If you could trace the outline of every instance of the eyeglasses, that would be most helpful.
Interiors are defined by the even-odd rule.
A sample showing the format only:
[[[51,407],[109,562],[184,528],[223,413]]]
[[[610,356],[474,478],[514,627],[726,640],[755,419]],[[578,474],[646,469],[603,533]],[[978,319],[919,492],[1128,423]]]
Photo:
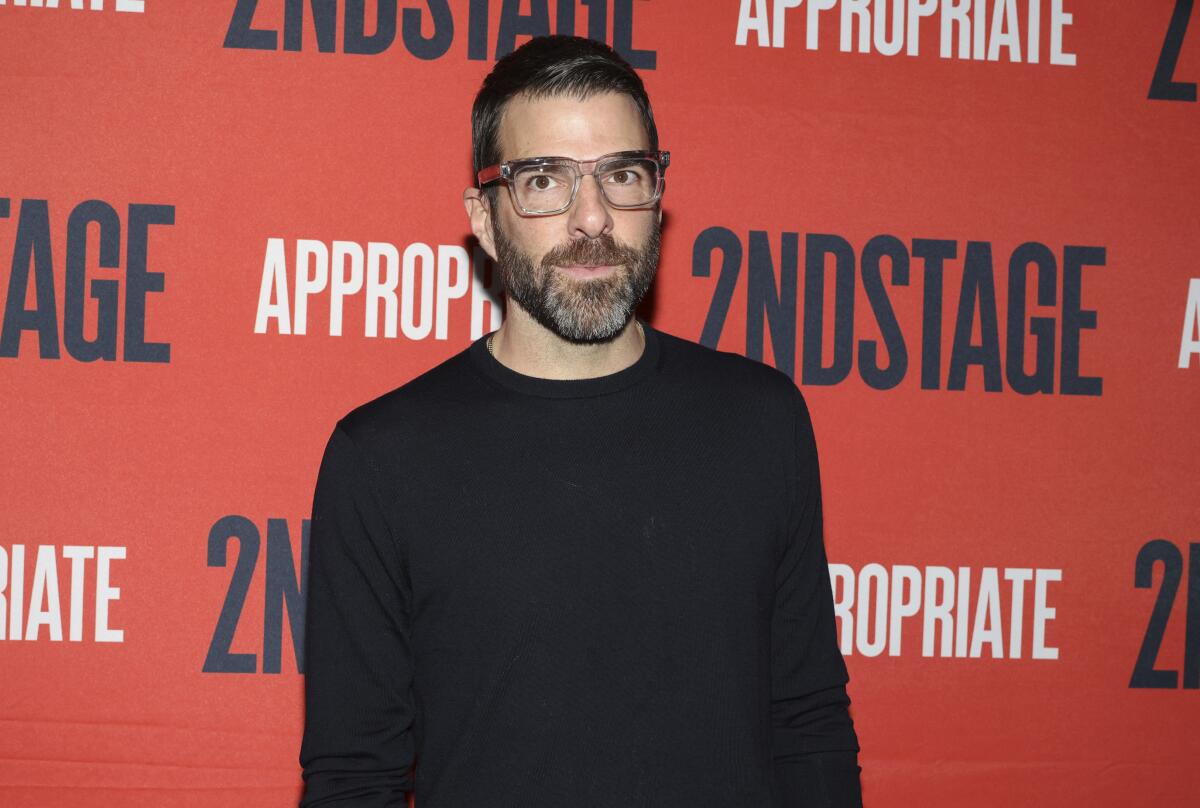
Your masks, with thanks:
[[[589,173],[595,178],[606,202],[612,207],[622,209],[647,207],[658,201],[663,193],[665,171],[670,162],[670,153],[665,151],[623,151],[605,155],[590,161],[579,161],[564,157],[542,157],[508,161],[481,170],[477,177],[479,188],[500,181],[507,183],[514,204],[523,215],[544,216],[558,214],[568,209],[576,198],[582,176]]]

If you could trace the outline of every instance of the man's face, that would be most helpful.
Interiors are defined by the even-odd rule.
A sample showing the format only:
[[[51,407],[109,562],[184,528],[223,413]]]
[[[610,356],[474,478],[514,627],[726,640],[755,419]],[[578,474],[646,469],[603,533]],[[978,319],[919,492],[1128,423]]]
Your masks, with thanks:
[[[499,188],[491,215],[492,254],[502,272],[508,297],[548,329],[567,340],[578,343],[600,342],[616,336],[628,321],[653,281],[659,257],[660,212],[655,209],[621,210],[607,205],[593,176],[584,175],[572,206],[561,214],[536,217],[520,215],[506,188]],[[507,103],[499,130],[502,160],[564,155],[584,162],[612,152],[649,149],[648,139],[636,106],[627,95],[608,93],[582,99],[566,96],[530,100],[520,96]]]

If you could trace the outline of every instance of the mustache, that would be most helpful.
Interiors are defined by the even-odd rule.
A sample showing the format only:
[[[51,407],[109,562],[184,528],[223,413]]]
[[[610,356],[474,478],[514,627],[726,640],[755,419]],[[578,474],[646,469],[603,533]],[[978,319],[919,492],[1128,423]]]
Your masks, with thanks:
[[[553,266],[588,265],[596,266],[607,265],[632,265],[640,255],[636,249],[619,244],[609,233],[593,238],[576,239],[553,248],[544,255],[540,262],[543,267],[548,269]]]

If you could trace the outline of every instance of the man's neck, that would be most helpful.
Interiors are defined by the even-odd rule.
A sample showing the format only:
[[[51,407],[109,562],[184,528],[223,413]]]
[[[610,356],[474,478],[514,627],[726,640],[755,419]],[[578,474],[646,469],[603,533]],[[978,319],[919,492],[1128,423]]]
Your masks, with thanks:
[[[634,318],[611,340],[599,343],[577,344],[564,339],[542,325],[510,301],[505,322],[491,339],[490,352],[501,364],[521,374],[538,378],[562,380],[594,378],[612,374],[631,366],[641,357],[645,346],[644,335]]]

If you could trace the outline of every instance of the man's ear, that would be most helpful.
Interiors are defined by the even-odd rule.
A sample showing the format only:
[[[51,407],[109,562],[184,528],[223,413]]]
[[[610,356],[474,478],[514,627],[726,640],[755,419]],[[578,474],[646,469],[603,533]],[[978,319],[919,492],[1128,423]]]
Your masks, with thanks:
[[[474,187],[469,187],[464,191],[463,198],[464,204],[473,234],[488,255],[495,261],[496,257],[491,219],[492,213],[490,202],[487,196],[481,189]]]

